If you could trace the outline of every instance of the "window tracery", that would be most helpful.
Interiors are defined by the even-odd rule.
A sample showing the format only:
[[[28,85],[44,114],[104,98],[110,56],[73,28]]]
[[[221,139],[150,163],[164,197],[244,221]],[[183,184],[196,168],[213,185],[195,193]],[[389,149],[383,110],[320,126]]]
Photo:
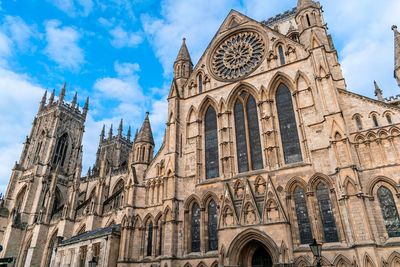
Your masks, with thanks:
[[[60,166],[64,166],[65,161],[68,147],[68,137],[67,133],[66,133],[62,135],[57,141],[55,153],[53,159],[53,164],[58,165],[56,164],[60,164]]]
[[[211,251],[218,250],[218,228],[217,230],[218,225],[217,206],[214,200],[211,200],[208,205],[208,250]]]
[[[215,178],[219,176],[219,163],[218,142],[217,119],[216,113],[212,106],[209,106],[206,112],[205,117],[205,161],[206,179]]]
[[[323,230],[325,242],[338,242],[339,240],[336,224],[331,202],[329,189],[325,183],[320,182],[316,189],[316,194],[318,202],[320,214]]]
[[[385,226],[389,237],[400,237],[400,219],[399,215],[393,196],[392,192],[387,188],[383,186],[382,186],[378,189],[377,193],[382,213]]]
[[[298,229],[299,229],[300,241],[301,244],[311,244],[313,239],[310,221],[308,212],[306,196],[304,191],[301,187],[297,186],[294,191],[294,197],[295,207],[297,219]]]
[[[200,222],[201,224],[200,217],[200,209],[199,205],[195,202],[192,207],[191,222],[191,252],[200,252],[200,244],[201,240],[200,237],[201,233],[200,232]]]

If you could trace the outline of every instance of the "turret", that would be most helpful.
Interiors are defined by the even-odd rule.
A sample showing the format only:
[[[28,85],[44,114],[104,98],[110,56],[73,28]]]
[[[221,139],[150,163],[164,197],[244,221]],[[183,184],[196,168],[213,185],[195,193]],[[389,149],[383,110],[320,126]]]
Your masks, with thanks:
[[[186,40],[187,39],[183,38],[182,44],[176,59],[174,63],[174,78],[179,88],[181,88],[187,80],[192,72],[193,70],[193,65],[188,49],[186,45]]]
[[[394,76],[399,86],[400,86],[400,34],[398,30],[396,25],[392,26],[392,28],[394,34],[394,53],[395,55]]]
[[[131,161],[135,164],[148,165],[151,161],[153,159],[154,141],[151,127],[149,118],[149,114],[150,113],[146,112],[146,116],[144,121],[139,131],[136,136],[133,148],[133,153],[134,157]]]
[[[296,11],[296,15],[295,20],[298,25],[300,34],[300,42],[304,45],[309,49],[324,45],[327,50],[332,50],[333,44],[330,43],[323,18],[320,4],[315,2],[312,0],[298,0]]]
[[[383,96],[382,91],[376,81],[374,81],[375,92],[374,90],[375,95],[379,101],[384,101],[384,100]]]
[[[83,116],[86,118],[89,108],[89,97],[87,97],[83,110]]]

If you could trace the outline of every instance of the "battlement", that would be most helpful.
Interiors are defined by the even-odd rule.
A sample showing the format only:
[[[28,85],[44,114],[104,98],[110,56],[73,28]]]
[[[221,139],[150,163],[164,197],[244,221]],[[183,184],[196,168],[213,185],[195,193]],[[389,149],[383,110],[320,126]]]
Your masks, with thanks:
[[[275,16],[271,17],[266,20],[261,21],[262,24],[266,26],[270,26],[278,22],[285,21],[294,17],[296,13],[297,9],[296,8],[292,8],[294,9],[288,10]]]
[[[393,96],[391,96],[389,97],[384,99],[384,101],[388,103],[399,102],[400,100],[400,94],[397,95]]]

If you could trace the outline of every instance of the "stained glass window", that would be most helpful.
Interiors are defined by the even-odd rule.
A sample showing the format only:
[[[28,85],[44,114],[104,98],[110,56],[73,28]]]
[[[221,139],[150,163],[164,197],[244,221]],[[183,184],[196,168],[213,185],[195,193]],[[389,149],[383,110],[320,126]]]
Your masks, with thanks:
[[[214,200],[209,201],[208,210],[208,247],[210,251],[218,250],[218,240],[217,217],[217,206]]]
[[[279,45],[278,48],[279,56],[280,60],[280,64],[283,65],[285,64],[285,57],[282,45]]]
[[[299,187],[295,187],[297,188],[294,191],[294,196],[295,208],[296,212],[301,244],[308,244],[312,243],[313,240],[311,226],[308,213],[306,197],[305,193],[303,189]]]
[[[236,143],[238,166],[239,173],[243,172],[260,169],[263,167],[259,125],[256,102],[252,95],[245,92],[242,92],[236,101],[234,109],[236,139]]]
[[[148,226],[147,244],[147,256],[151,256],[152,255],[153,237],[153,224],[151,221]]]
[[[277,107],[281,138],[284,155],[285,163],[287,164],[294,163],[302,161],[301,149],[299,139],[295,115],[293,108],[292,97],[291,93],[285,84],[281,84],[278,88],[276,95],[276,103]]]
[[[200,250],[200,208],[198,204],[196,203],[194,203],[192,207],[191,222],[192,220],[191,231],[191,251],[194,252],[199,252]]]
[[[219,166],[218,143],[217,120],[216,114],[214,109],[210,106],[207,110],[205,117],[205,159],[206,177],[207,179],[214,178],[219,176]]]
[[[199,93],[202,93],[203,89],[203,83],[202,76],[200,73],[198,76],[198,83]]]
[[[238,100],[237,100],[235,104],[234,110],[235,116],[235,122],[236,142],[237,154],[238,166],[239,173],[248,171],[248,162],[247,147],[246,140],[245,123],[244,112],[242,103]]]
[[[378,193],[378,197],[380,204],[382,213],[386,229],[389,237],[400,237],[400,220],[398,211],[391,191],[387,188],[383,186],[381,186],[378,190],[377,195]]]
[[[62,166],[63,166],[65,161],[67,152],[68,144],[68,136],[65,132],[57,141],[56,148],[53,160],[53,164],[58,165],[56,164],[60,164]]]
[[[163,234],[163,224],[160,219],[159,228],[159,236],[158,251],[158,255],[162,255],[162,250]]]
[[[339,241],[334,214],[333,213],[329,190],[326,184],[320,182],[316,189],[316,194],[318,201],[319,208],[322,224],[324,235],[325,242],[329,243],[330,242],[337,242]]]

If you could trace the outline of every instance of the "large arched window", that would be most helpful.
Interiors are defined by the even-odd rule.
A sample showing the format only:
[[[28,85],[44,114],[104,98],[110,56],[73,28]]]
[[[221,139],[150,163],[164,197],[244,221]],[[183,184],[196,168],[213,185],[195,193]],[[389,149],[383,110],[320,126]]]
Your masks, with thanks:
[[[329,243],[330,242],[338,242],[339,240],[334,214],[333,213],[329,190],[326,184],[321,182],[318,185],[316,189],[316,194],[318,202],[320,215],[323,229],[324,237],[325,242]]]
[[[381,186],[378,190],[377,194],[379,200],[384,221],[387,232],[389,237],[400,237],[400,219],[398,211],[391,191],[387,188],[383,186]]]
[[[300,187],[296,187],[294,191],[294,198],[296,214],[300,237],[300,240],[301,244],[308,244],[312,243],[313,238],[312,233],[308,212],[306,197],[304,190]]]
[[[57,141],[55,153],[53,159],[53,164],[58,165],[56,164],[61,164],[59,165],[64,166],[65,161],[68,147],[68,136],[66,133],[62,135]]]
[[[284,155],[285,163],[288,164],[294,163],[302,161],[302,157],[300,144],[296,121],[293,106],[291,93],[285,84],[280,84],[277,90],[276,95],[276,103],[277,107],[281,138],[283,151]]]
[[[192,207],[191,220],[191,252],[200,252],[200,241],[201,243],[200,234],[201,236],[200,229],[200,208],[198,204],[194,203]]]
[[[147,233],[147,254],[145,255],[150,256],[152,255],[153,238],[153,224],[151,221],[148,226]]]
[[[214,200],[211,200],[208,205],[208,250],[211,251],[218,250],[218,231],[217,226],[218,222],[217,211],[217,206]]]
[[[235,103],[234,110],[236,140],[236,142],[238,169],[239,173],[253,170],[262,169],[263,165],[262,160],[262,152],[261,147],[259,126],[256,101],[253,96],[243,91],[238,97]]]
[[[209,106],[206,112],[205,117],[205,159],[206,179],[214,178],[219,176],[219,165],[218,142],[217,119],[216,113],[212,106]]]

